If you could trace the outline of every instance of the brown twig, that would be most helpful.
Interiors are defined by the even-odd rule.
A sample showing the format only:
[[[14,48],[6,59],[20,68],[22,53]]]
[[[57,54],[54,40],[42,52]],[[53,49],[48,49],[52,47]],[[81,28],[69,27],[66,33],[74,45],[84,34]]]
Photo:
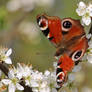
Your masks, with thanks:
[[[8,77],[8,75],[9,69],[3,64],[5,63],[0,62],[0,68],[3,73]]]
[[[3,73],[8,77],[8,74],[9,70],[4,63],[1,62],[0,64],[0,68]],[[20,83],[24,88],[23,92],[32,92],[32,88],[25,85],[25,83],[23,81]]]

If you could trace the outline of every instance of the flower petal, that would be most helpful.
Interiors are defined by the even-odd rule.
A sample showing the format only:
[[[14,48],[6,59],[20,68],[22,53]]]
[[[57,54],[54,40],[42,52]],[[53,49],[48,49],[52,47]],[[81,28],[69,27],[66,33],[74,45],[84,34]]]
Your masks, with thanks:
[[[82,18],[82,22],[86,25],[88,26],[91,22],[91,20],[90,16],[83,16]]]
[[[16,83],[16,88],[19,90],[24,90],[24,87],[22,86],[18,83]]]
[[[89,4],[88,8],[87,8],[91,17],[92,17],[92,4]]]
[[[7,79],[2,79],[2,82],[6,85],[10,84],[11,82],[11,80]]]
[[[12,64],[12,62],[10,58],[9,57],[5,59],[5,63],[8,64]]]
[[[35,80],[31,80],[31,87],[39,87],[39,85]]]
[[[78,8],[84,9],[85,7],[86,9],[86,4],[85,3],[81,1],[78,6]]]
[[[32,90],[34,92],[39,92],[39,90],[37,88],[33,87]]]
[[[79,16],[83,16],[86,12],[86,10],[84,9],[78,9],[80,8],[76,9],[76,11]]]
[[[6,56],[10,56],[12,52],[12,51],[11,47],[6,53]]]
[[[10,71],[8,73],[8,77],[11,79],[15,77],[15,75],[13,74],[15,74],[13,70],[14,69],[10,69]]]
[[[92,54],[88,54],[90,55],[87,55],[87,59],[89,63],[92,63]]]
[[[9,85],[8,92],[15,92],[16,88],[14,84],[12,83],[10,84]]]
[[[50,75],[50,71],[46,70],[44,74],[45,76],[49,76]]]
[[[25,84],[26,86],[30,86],[30,81],[29,80],[25,80]]]

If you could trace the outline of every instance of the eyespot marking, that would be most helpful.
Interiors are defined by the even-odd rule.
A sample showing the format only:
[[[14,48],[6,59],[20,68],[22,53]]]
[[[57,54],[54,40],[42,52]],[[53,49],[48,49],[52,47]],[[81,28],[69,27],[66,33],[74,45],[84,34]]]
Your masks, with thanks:
[[[56,73],[57,74],[63,71],[62,68],[57,68]]]
[[[74,61],[78,61],[83,55],[84,51],[82,50],[78,50],[74,52],[71,56],[72,60]]]

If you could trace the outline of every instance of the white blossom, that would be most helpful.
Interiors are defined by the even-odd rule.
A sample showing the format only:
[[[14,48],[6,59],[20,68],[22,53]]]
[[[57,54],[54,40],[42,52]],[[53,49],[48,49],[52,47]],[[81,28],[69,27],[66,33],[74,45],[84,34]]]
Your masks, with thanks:
[[[7,64],[12,64],[11,58],[9,57],[12,53],[12,49],[11,48],[8,50],[4,48],[0,48],[0,61],[1,61]]]
[[[23,78],[25,82],[25,85],[30,86],[31,85],[31,81],[32,75],[31,74],[33,73],[32,66],[29,66],[29,67],[26,65],[18,63],[17,70],[16,78],[17,76],[20,80],[21,79]]]
[[[85,3],[81,1],[78,5],[78,9],[77,7],[76,12],[77,12],[79,16],[83,16],[85,14],[86,10],[86,4]]]
[[[87,59],[89,63],[92,63],[92,53],[91,53],[87,55]]]
[[[92,34],[90,33],[91,34],[86,34],[86,38],[89,39],[91,38]]]
[[[86,60],[90,63],[92,63],[92,41],[91,39],[88,43],[89,46],[86,53],[85,54],[82,60]]]
[[[8,91],[11,92],[15,92],[16,88],[18,90],[24,90],[24,87],[19,84],[19,80],[20,79],[16,78],[15,73],[13,70],[14,69],[11,69],[8,74],[9,79],[2,79],[2,82],[6,85],[8,85]]]
[[[50,75],[50,71],[46,70],[44,74],[45,76],[49,76]]]
[[[60,88],[61,87],[57,85],[56,78],[57,78],[56,75],[57,62],[54,62],[53,65],[54,69],[53,67],[53,70],[47,70],[43,73],[36,70],[34,70],[33,71],[32,66],[30,66],[20,63],[17,64],[17,68],[13,66],[11,66],[13,67],[9,69],[8,77],[4,77],[6,78],[1,80],[3,81],[1,81],[4,85],[8,86],[8,91],[11,92],[15,92],[17,90],[24,90],[24,88],[21,84],[20,86],[21,78],[23,82],[24,80],[25,85],[31,87],[33,92],[57,92],[56,88]],[[74,73],[70,73],[68,76],[68,82],[65,83],[63,87],[66,87],[68,84],[69,83],[73,82],[75,80],[75,76]],[[11,55],[12,51],[12,49],[8,49],[10,50],[4,50],[0,52],[4,53],[4,57],[5,56],[9,57]],[[79,71],[80,69],[80,67],[78,66],[76,66],[73,70],[72,72],[76,72]],[[77,69],[78,68],[78,70]]]
[[[77,7],[76,11],[79,16],[82,16],[82,24],[84,24],[88,26],[91,22],[92,12],[92,4],[87,5],[83,2],[81,1],[78,5],[78,9]]]

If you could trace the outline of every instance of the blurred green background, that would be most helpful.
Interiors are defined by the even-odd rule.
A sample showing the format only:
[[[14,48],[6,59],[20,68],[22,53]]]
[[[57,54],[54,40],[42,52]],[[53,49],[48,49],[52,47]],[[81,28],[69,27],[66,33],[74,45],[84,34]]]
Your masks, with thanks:
[[[0,0],[0,45],[13,49],[12,58],[13,63],[15,64],[18,62],[22,62],[28,64],[32,64],[34,68],[39,70],[42,71],[43,71],[52,67],[53,65],[53,61],[55,61],[55,59],[53,57],[56,50],[54,46],[44,37],[37,25],[36,20],[36,16],[39,14],[45,13],[52,16],[58,16],[62,19],[63,18],[70,17],[76,19],[80,19],[77,14],[76,12],[77,4],[81,1],[79,0]],[[80,79],[79,82],[78,87],[79,92],[92,92],[92,65],[89,64],[84,62],[83,64],[82,62],[82,69],[79,73],[78,71],[79,77],[78,76],[79,80],[81,77],[82,81]],[[83,0],[86,4],[87,2],[92,0]],[[90,91],[83,91],[83,88],[88,90]]]

